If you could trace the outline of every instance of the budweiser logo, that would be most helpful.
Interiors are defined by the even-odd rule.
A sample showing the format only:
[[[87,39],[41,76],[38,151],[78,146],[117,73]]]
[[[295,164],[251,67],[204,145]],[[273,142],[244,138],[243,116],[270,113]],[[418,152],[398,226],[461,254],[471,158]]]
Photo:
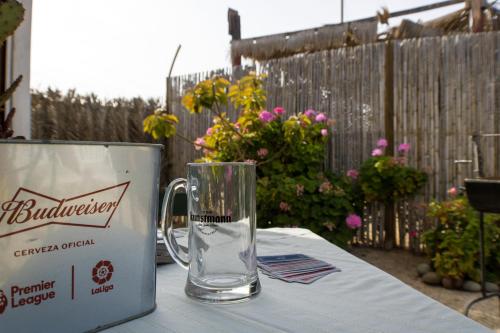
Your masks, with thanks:
[[[19,188],[10,200],[0,203],[0,238],[33,229],[53,224],[60,225],[84,227],[106,228],[109,223],[128,187],[131,182],[127,182],[114,186],[105,188],[88,193],[68,198],[59,199],[24,188]]]

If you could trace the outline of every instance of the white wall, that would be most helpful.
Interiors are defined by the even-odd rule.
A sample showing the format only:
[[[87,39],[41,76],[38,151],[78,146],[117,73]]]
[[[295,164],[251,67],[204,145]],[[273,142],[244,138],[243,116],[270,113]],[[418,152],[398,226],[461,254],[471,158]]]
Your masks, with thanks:
[[[7,75],[6,82],[8,87],[19,75],[23,75],[22,81],[11,99],[11,103],[7,105],[9,111],[12,106],[16,108],[16,113],[13,119],[14,136],[23,136],[29,140],[31,137],[31,108],[30,85],[30,57],[31,35],[32,0],[17,0],[22,3],[25,9],[24,20],[18,28],[13,36],[7,41]]]

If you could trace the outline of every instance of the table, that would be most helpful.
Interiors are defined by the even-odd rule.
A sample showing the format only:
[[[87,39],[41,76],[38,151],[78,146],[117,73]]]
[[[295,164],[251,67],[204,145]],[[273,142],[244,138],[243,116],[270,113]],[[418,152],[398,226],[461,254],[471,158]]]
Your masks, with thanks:
[[[257,250],[259,255],[302,253],[324,260],[342,269],[342,272],[331,274],[309,285],[285,282],[269,278],[259,273],[263,290],[259,296],[247,302],[228,305],[211,305],[199,303],[185,296],[183,288],[188,273],[176,264],[157,267],[157,309],[147,316],[107,329],[107,333],[219,332],[227,332],[322,332],[405,333],[422,332],[451,333],[490,332],[492,331],[428,297],[388,274],[348,253],[306,229],[294,228],[273,228],[257,231]]]

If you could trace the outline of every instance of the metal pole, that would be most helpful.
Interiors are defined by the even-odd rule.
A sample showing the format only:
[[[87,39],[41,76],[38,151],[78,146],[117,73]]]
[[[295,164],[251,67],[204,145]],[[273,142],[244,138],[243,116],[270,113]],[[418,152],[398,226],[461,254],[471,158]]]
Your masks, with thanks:
[[[341,23],[344,23],[344,0],[340,0],[341,2]]]
[[[496,292],[488,293],[485,287],[485,275],[486,273],[484,253],[484,212],[480,211],[480,227],[479,231],[480,243],[480,266],[481,290],[482,296],[470,302],[466,307],[464,312],[467,317],[469,312],[469,311],[472,306],[477,303],[486,299],[494,297],[499,297],[500,302],[500,292]]]
[[[481,277],[480,275],[481,281],[481,289],[483,297],[486,296],[485,280],[486,278],[485,269],[485,265],[484,240],[484,213],[480,211],[480,222],[479,220],[480,226],[479,232],[480,240],[480,261]]]

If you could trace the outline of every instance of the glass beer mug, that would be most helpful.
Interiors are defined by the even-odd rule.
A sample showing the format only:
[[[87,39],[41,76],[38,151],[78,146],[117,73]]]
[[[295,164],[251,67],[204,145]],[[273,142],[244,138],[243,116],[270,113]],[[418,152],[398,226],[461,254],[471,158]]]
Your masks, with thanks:
[[[256,201],[255,196],[256,182],[255,165],[251,163],[237,162],[224,162],[220,163],[187,163],[187,179],[177,179],[171,182],[166,191],[162,208],[161,226],[168,249],[174,260],[188,271],[187,282],[184,290],[188,296],[206,302],[221,303],[242,301],[258,294],[261,288],[257,273],[256,252]],[[173,218],[172,213],[174,197],[178,191],[185,191],[187,195],[188,215],[188,251],[178,245],[173,232]]]

